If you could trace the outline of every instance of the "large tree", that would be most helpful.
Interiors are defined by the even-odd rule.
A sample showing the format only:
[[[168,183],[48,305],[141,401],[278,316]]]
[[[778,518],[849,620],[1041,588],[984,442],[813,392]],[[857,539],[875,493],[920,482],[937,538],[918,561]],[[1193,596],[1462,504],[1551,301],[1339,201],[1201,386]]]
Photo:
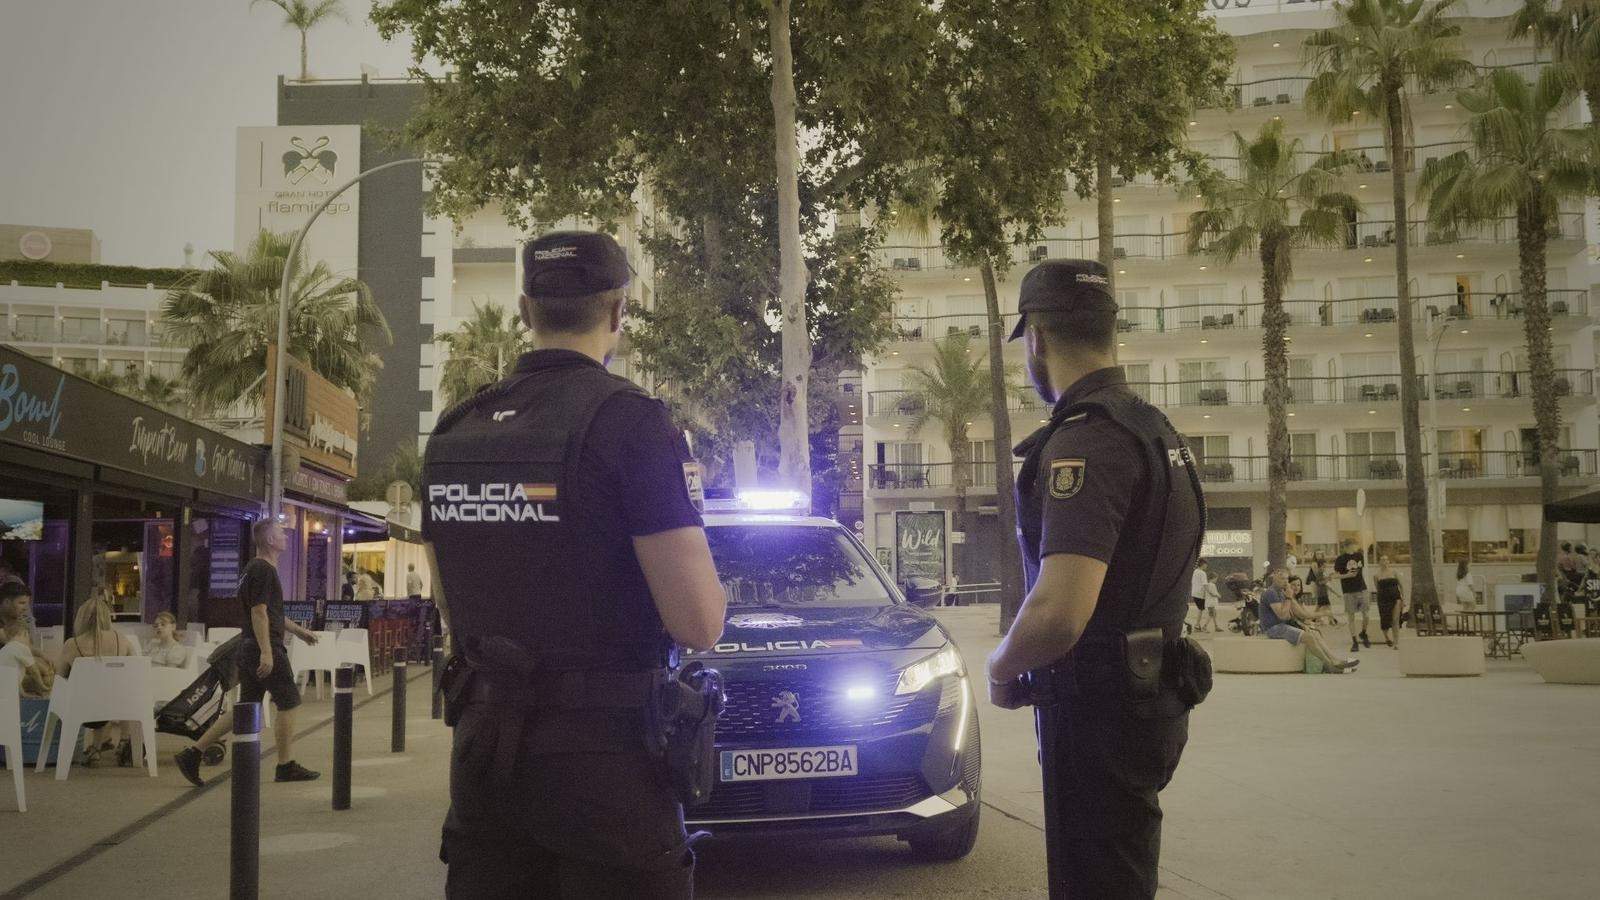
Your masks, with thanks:
[[[1410,290],[1407,196],[1409,95],[1449,86],[1470,77],[1475,70],[1463,54],[1460,25],[1446,16],[1460,0],[1348,0],[1334,4],[1335,26],[1310,35],[1304,42],[1305,55],[1317,74],[1307,88],[1307,104],[1336,124],[1364,114],[1381,125],[1390,166],[1394,223],[1397,329],[1401,376],[1400,391],[1413,597],[1425,605],[1438,602],[1420,414],[1413,312]]]
[[[1341,173],[1350,161],[1340,154],[1325,155],[1306,167],[1300,140],[1285,138],[1282,121],[1267,122],[1252,140],[1233,132],[1240,172],[1236,177],[1209,172],[1194,188],[1202,200],[1202,209],[1190,215],[1187,239],[1189,253],[1208,253],[1227,262],[1254,248],[1261,262],[1264,398],[1267,416],[1268,508],[1267,538],[1269,569],[1284,565],[1286,552],[1286,522],[1290,448],[1286,406],[1290,398],[1286,333],[1290,318],[1284,307],[1284,288],[1292,274],[1293,253],[1300,248],[1342,246],[1348,216],[1358,209],[1355,199],[1340,189]]]
[[[1177,163],[1187,163],[1192,176],[1201,156],[1184,150],[1186,127],[1196,108],[1213,103],[1223,97],[1234,59],[1232,40],[1218,30],[1205,0],[1181,0],[1171,3],[1132,3],[1120,5],[1104,27],[1102,63],[1096,71],[1074,129],[1081,140],[1083,153],[1072,165],[1077,194],[1086,198],[1092,191],[1097,203],[1098,257],[1115,286],[1114,176],[1130,179],[1142,173],[1168,179]]]
[[[936,140],[921,163],[928,197],[908,199],[909,205],[928,204],[941,242],[951,259],[980,270],[987,309],[991,400],[996,445],[995,476],[1000,535],[1001,629],[1009,629],[1023,600],[1021,550],[1009,537],[1016,532],[1012,439],[1003,355],[1007,327],[999,300],[998,280],[1009,270],[1015,245],[1040,239],[1062,216],[1066,171],[1083,150],[1073,130],[1092,74],[1104,63],[1101,28],[1118,6],[1105,0],[1074,3],[1058,0],[1038,3],[1026,16],[1000,10],[992,3],[951,1],[941,5],[945,42],[939,57],[938,82],[945,116],[929,134]]]
[[[1429,221],[1441,224],[1480,223],[1512,212],[1516,219],[1520,291],[1534,415],[1537,430],[1542,503],[1559,500],[1558,460],[1561,420],[1546,294],[1547,244],[1563,200],[1579,200],[1600,185],[1600,133],[1593,127],[1563,127],[1559,123],[1567,106],[1575,99],[1580,85],[1570,66],[1558,65],[1545,69],[1531,88],[1521,74],[1508,70],[1493,70],[1475,87],[1457,96],[1469,116],[1465,129],[1471,146],[1424,168],[1418,190],[1430,199]],[[1537,564],[1538,578],[1550,597],[1556,597],[1556,524],[1544,521]]]
[[[1511,39],[1531,38],[1539,47],[1553,49],[1556,59],[1571,66],[1585,95],[1592,125],[1600,122],[1600,0],[1524,0],[1523,5],[1511,19],[1508,29]]]
[[[298,30],[300,39],[300,80],[309,79],[307,45],[307,37],[310,30],[325,22],[336,18],[348,22],[341,0],[250,0],[252,9],[258,2],[266,2],[280,9],[284,15],[283,26]]]
[[[778,378],[764,399],[779,415],[784,476],[804,480],[807,359],[807,263],[832,231],[828,213],[884,197],[902,162],[924,141],[922,125],[940,98],[927,88],[939,10],[923,0],[888,0],[865,5],[839,0],[741,0],[717,5],[684,0],[623,0],[606,4],[512,0],[472,0],[448,5],[419,0],[392,0],[375,5],[374,17],[385,36],[408,32],[416,58],[440,61],[452,72],[439,79],[418,68],[428,96],[409,133],[427,153],[446,159],[436,175],[435,206],[458,214],[501,200],[513,222],[553,221],[573,214],[606,224],[630,215],[639,199],[657,200],[656,232],[703,256],[703,289],[714,293],[759,281],[744,315],[755,328],[765,327],[770,299],[776,298],[780,315],[769,323],[783,335]],[[762,270],[732,270],[728,258]]]
[[[180,372],[195,405],[204,411],[216,410],[242,400],[255,405],[264,398],[257,390],[266,370],[268,345],[276,340],[282,278],[291,236],[261,231],[243,255],[225,251],[212,251],[213,265],[169,292],[161,307],[162,325],[174,345],[188,347]],[[301,253],[290,276],[289,319],[289,352],[338,387],[349,389],[364,400],[382,364],[375,348],[392,340],[388,325],[369,288],[358,279],[334,275],[324,262],[309,264]]]

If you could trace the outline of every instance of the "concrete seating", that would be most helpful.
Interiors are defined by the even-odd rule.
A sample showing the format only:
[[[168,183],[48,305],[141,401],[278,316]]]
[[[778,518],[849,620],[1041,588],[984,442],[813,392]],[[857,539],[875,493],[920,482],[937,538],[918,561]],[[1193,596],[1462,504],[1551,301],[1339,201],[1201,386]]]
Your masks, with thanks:
[[[1214,671],[1224,673],[1264,674],[1269,673],[1304,673],[1305,648],[1285,641],[1262,636],[1250,637],[1219,637],[1204,644],[1211,657]]]
[[[1580,638],[1580,639],[1546,640],[1523,644],[1522,653],[1546,683],[1571,684],[1600,684],[1600,638]]]
[[[1483,640],[1477,636],[1413,636],[1403,635],[1398,645],[1400,672],[1407,676],[1434,677],[1476,676],[1486,672]]]

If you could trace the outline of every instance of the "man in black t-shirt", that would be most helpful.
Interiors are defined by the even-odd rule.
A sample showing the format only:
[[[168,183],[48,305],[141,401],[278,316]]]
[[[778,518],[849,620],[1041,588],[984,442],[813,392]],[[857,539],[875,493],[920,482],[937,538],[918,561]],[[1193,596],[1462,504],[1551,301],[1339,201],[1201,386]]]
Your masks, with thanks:
[[[1335,559],[1335,572],[1339,577],[1352,640],[1351,652],[1357,652],[1363,644],[1370,648],[1371,644],[1367,634],[1367,627],[1369,620],[1367,584],[1364,574],[1364,557],[1356,541],[1347,539],[1342,544],[1343,553]]]
[[[284,634],[291,633],[311,644],[318,642],[315,634],[286,618],[282,584],[275,564],[286,546],[284,530],[268,518],[254,524],[251,532],[257,555],[244,569],[236,592],[248,618],[237,654],[240,702],[261,703],[268,694],[279,711],[273,723],[279,762],[274,776],[277,782],[309,781],[318,778],[320,773],[303,768],[291,755],[296,709],[301,701],[298,685],[288,659]],[[220,741],[233,727],[232,709],[222,714],[194,745],[178,753],[174,760],[180,772],[193,784],[201,787],[200,765],[206,750]]]

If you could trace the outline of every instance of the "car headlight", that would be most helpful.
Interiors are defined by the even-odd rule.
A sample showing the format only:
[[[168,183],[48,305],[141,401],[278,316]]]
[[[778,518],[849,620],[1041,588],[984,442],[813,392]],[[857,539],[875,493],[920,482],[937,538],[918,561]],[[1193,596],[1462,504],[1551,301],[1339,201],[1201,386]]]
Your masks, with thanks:
[[[960,655],[953,643],[946,646],[932,655],[908,666],[902,670],[895,693],[899,695],[918,692],[939,677],[947,675],[960,675],[965,673]]]

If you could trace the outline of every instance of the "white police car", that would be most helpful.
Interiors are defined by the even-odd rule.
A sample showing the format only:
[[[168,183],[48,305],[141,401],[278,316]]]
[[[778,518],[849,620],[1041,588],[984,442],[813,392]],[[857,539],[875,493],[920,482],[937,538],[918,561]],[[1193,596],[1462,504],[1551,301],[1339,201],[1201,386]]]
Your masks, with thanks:
[[[718,780],[707,802],[685,810],[689,825],[716,835],[777,832],[822,837],[896,835],[928,858],[957,859],[971,851],[978,831],[982,755],[975,698],[959,652],[946,631],[932,616],[906,600],[854,535],[836,521],[771,510],[795,499],[793,494],[746,492],[736,501],[707,500],[707,535],[729,602],[725,633],[713,650],[693,656],[723,673],[728,703],[716,732]]]

